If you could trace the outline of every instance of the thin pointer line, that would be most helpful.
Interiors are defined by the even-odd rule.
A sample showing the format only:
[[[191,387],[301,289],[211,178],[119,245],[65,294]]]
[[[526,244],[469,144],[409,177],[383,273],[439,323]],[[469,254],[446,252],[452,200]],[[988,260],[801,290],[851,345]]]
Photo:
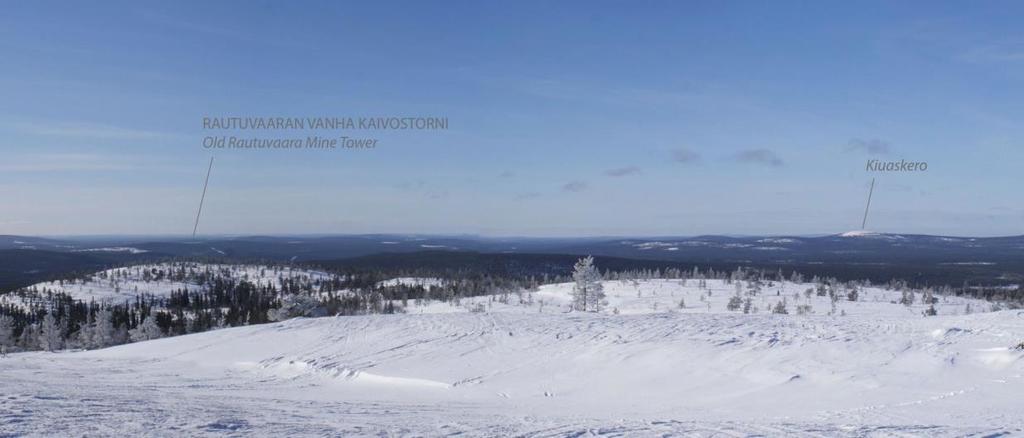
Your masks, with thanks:
[[[873,193],[873,189],[875,185],[875,177],[872,180],[866,207],[865,210],[864,217],[862,223],[862,230],[864,230],[866,226],[866,221],[867,219]]]
[[[196,218],[192,236],[192,239],[195,240],[195,237],[198,226],[199,221],[208,185],[210,173],[212,169],[212,166],[214,158],[212,155],[208,168],[208,171],[204,183],[204,187]]]

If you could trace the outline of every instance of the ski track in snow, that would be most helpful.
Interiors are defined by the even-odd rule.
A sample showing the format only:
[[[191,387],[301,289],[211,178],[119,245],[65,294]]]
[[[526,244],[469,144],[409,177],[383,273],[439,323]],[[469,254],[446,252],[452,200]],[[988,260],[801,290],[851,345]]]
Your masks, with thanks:
[[[940,306],[940,316],[924,318],[920,303],[909,308],[890,302],[899,292],[866,289],[863,301],[839,303],[848,316],[828,316],[821,297],[793,298],[808,285],[785,284],[763,290],[756,301],[763,310],[782,297],[815,305],[816,315],[741,314],[722,310],[734,287],[710,280],[711,297],[693,281],[653,280],[635,282],[605,282],[609,303],[623,314],[564,313],[571,285],[546,285],[533,294],[533,304],[503,304],[490,297],[467,298],[457,305],[441,303],[410,304],[409,314],[297,319],[275,324],[233,328],[83,352],[17,353],[0,360],[0,436],[519,436],[530,437],[737,436],[835,437],[840,436],[999,436],[1024,433],[1021,395],[1024,388],[1024,353],[1007,348],[1024,339],[1024,311],[1008,311],[955,315],[967,302],[981,308],[981,302],[950,298]],[[467,310],[483,304],[492,310],[483,314]],[[687,308],[671,307],[684,297]],[[699,296],[712,303],[709,312]]]

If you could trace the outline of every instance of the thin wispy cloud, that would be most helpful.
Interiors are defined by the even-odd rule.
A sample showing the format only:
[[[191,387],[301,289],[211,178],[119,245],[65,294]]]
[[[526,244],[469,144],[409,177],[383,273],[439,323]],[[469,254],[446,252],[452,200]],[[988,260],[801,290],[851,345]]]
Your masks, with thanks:
[[[138,163],[132,163],[121,157],[114,157],[106,155],[84,154],[69,153],[65,154],[41,154],[24,156],[8,157],[0,166],[0,171],[9,172],[50,172],[73,171],[116,171],[137,170],[142,166]]]
[[[638,174],[641,173],[641,169],[636,166],[625,166],[627,167],[615,168],[604,171],[606,175],[612,177],[620,177]]]
[[[572,181],[562,186],[563,191],[570,192],[582,192],[588,188],[588,183],[581,181]]]
[[[169,134],[153,131],[90,123],[66,122],[43,123],[35,122],[15,122],[7,124],[8,126],[22,132],[34,135],[105,140],[144,140],[168,137]]]
[[[1024,38],[994,34],[962,26],[962,21],[945,19],[920,20],[895,35],[922,46],[939,54],[945,54],[955,61],[979,64],[996,63],[1024,63]]]
[[[402,190],[418,190],[423,188],[426,186],[426,182],[422,180],[413,180],[409,181],[403,181],[395,185],[396,188]]]
[[[1024,41],[1016,41],[1014,42],[1003,42],[980,45],[967,49],[959,58],[965,61],[976,63],[1024,63]]]
[[[742,163],[746,163],[763,165],[775,167],[779,167],[784,165],[783,161],[775,152],[768,149],[753,149],[740,152],[734,156],[735,161]]]
[[[525,193],[521,193],[515,196],[515,199],[520,200],[524,200],[538,198],[542,195],[538,192],[527,192]]]
[[[734,113],[763,113],[767,111],[778,111],[775,107],[752,98],[749,94],[738,93],[733,89],[714,82],[691,82],[682,87],[663,88],[616,84],[598,81],[582,81],[577,77],[511,77],[498,75],[470,74],[472,79],[488,85],[518,90],[527,95],[545,99],[591,105],[622,107],[626,106],[648,108],[659,107],[706,112],[709,108]]]
[[[699,154],[688,149],[682,148],[678,148],[671,151],[672,160],[676,162],[683,163],[691,163],[696,162],[700,160],[700,156]]]
[[[136,11],[140,18],[156,27],[194,34],[204,34],[214,38],[231,40],[243,43],[249,43],[273,47],[299,49],[309,48],[292,37],[286,35],[270,37],[260,32],[251,32],[249,27],[226,25],[222,23],[216,22],[205,16],[200,19],[157,12],[152,10]]]
[[[844,148],[844,151],[849,152],[863,152],[872,155],[885,155],[890,153],[891,149],[891,145],[887,142],[877,139],[864,139],[856,138],[850,140]]]
[[[499,178],[511,178],[515,176],[515,172],[514,172],[510,170],[505,170],[498,175]]]

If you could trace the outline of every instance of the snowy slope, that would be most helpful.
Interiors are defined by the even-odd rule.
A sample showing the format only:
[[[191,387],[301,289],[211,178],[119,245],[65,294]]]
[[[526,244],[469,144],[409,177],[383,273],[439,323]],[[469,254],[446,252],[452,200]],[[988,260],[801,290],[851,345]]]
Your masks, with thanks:
[[[1008,348],[1024,340],[1024,312],[1012,311],[951,315],[962,303],[949,303],[940,316],[925,318],[915,309],[885,301],[895,292],[876,290],[877,299],[842,305],[848,316],[745,314],[722,311],[724,301],[680,311],[653,310],[652,302],[672,303],[685,293],[707,294],[692,281],[685,288],[675,279],[636,282],[606,282],[610,302],[621,314],[562,313],[569,285],[549,285],[534,293],[534,304],[492,304],[490,313],[466,313],[461,306],[428,304],[441,313],[302,319],[267,325],[235,328],[77,353],[19,353],[0,360],[0,433],[36,435],[123,435],[158,431],[164,435],[363,435],[576,436],[582,433],[619,436],[685,435],[850,436],[955,436],[1023,431],[1024,419],[1019,399],[1024,386],[1024,353]],[[728,284],[710,285],[712,300],[726,299]]]

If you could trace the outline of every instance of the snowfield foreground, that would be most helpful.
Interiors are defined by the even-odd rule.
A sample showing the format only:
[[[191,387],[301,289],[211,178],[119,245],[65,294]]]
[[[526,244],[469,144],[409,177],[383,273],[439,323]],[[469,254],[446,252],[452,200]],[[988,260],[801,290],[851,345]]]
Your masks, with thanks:
[[[91,436],[157,435],[310,436],[847,436],[997,436],[1024,432],[1024,353],[1012,347],[1024,340],[1024,312],[1016,310],[963,314],[967,303],[981,310],[982,302],[948,298],[939,308],[939,316],[923,317],[921,305],[891,304],[900,293],[866,288],[859,302],[841,302],[834,317],[823,297],[794,297],[805,285],[788,284],[763,290],[757,299],[758,313],[727,312],[723,308],[732,288],[711,280],[706,290],[667,279],[636,282],[605,281],[610,310],[604,313],[564,313],[570,285],[545,285],[524,304],[508,304],[481,297],[455,306],[439,303],[410,306],[407,314],[304,319],[214,331],[84,352],[12,354],[0,361],[0,435]],[[766,312],[774,300],[788,296],[791,307],[808,301],[815,313],[779,315]]]

